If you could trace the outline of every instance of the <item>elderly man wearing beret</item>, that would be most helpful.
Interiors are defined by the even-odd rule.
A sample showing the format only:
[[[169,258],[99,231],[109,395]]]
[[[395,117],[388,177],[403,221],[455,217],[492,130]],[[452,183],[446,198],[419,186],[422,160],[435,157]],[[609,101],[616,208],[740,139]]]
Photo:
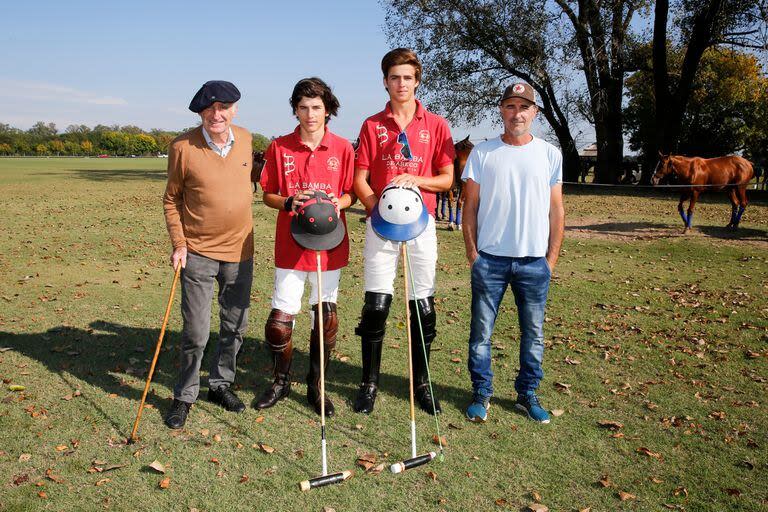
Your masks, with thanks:
[[[253,272],[253,258],[252,191],[250,177],[252,165],[251,134],[245,129],[231,124],[236,114],[240,92],[231,82],[209,81],[202,86],[190,103],[189,109],[201,116],[201,126],[183,134],[170,143],[167,184],[163,200],[166,224],[173,247],[171,263],[174,268],[181,264],[181,306],[183,322],[179,378],[175,386],[173,403],[165,418],[167,427],[178,429],[184,426],[190,408],[199,395],[201,361],[209,338],[214,282],[218,283],[220,327],[217,350],[213,356],[208,381],[208,399],[229,411],[242,412],[246,407],[231,389],[235,377],[236,360],[247,326],[247,317]]]

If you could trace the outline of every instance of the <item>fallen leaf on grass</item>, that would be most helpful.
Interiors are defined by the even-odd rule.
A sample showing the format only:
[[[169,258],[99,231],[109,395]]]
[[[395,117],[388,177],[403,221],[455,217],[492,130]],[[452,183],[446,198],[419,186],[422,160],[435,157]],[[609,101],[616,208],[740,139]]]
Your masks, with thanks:
[[[23,474],[15,477],[14,476],[13,485],[17,486],[21,485],[29,480],[29,475],[27,474]]]
[[[257,423],[263,423],[264,419],[265,419],[264,416],[260,416],[255,419],[256,424]]]
[[[448,428],[451,429],[458,430],[462,430],[463,427],[456,425],[452,423],[448,423]]]
[[[217,434],[216,433],[213,437],[213,440],[216,442],[221,442],[222,438],[221,435]]]
[[[249,480],[249,476],[247,474],[243,474],[245,475],[242,475],[239,481],[239,483],[244,483],[248,481]]]
[[[16,384],[14,385],[10,385],[8,386],[8,390],[13,391],[23,391],[26,389],[25,386]]]
[[[658,484],[663,483],[663,480],[655,476],[651,476],[653,477],[650,477],[650,481],[655,484]]]
[[[456,363],[460,363],[461,361],[461,359],[457,357],[455,358],[451,358],[451,362]]]
[[[618,494],[618,498],[619,497],[621,501],[625,501],[632,500],[636,499],[636,496],[630,493],[622,491],[621,490]]]
[[[722,489],[727,495],[735,497],[739,497],[743,494],[742,493],[739,489],[735,488],[724,488]]]
[[[570,387],[571,389],[571,384],[564,383],[560,382],[554,382],[554,387],[558,389],[560,391],[567,394],[571,393]]]
[[[68,446],[64,445],[59,445],[55,447],[56,451],[62,452],[68,449]]]
[[[532,491],[531,494],[532,499],[537,503],[542,501],[541,495],[536,491]]]
[[[571,358],[570,356],[566,356],[565,360],[564,360],[567,364],[572,365],[578,365],[582,363],[579,360]]]
[[[275,450],[276,449],[272,447],[263,443],[258,443],[258,448],[265,453],[270,454],[272,454]]]
[[[57,475],[53,474],[53,470],[54,469],[50,468],[46,470],[45,474],[46,478],[47,478],[52,481],[59,484],[64,483],[64,482],[63,478]]]
[[[111,481],[111,479],[109,478],[99,479],[95,484],[95,486],[100,486],[105,484]]]
[[[437,480],[437,475],[436,473],[432,471],[428,471],[426,474],[426,476],[430,478],[433,482],[436,482]]]
[[[598,482],[603,488],[606,488],[612,486],[612,483],[609,476],[604,474]]]
[[[448,446],[446,436],[442,436],[438,438],[438,437],[435,433],[432,438],[432,440],[433,444],[437,445]]]
[[[48,496],[47,495],[44,491],[39,491],[38,494],[39,497],[43,499],[47,499]]]
[[[507,500],[503,498],[500,498],[495,500],[495,504],[500,507],[502,507],[506,505],[507,504]]]
[[[377,455],[374,453],[366,453],[361,456],[356,460],[356,464],[362,468],[367,472],[376,464],[377,460]]]
[[[31,458],[31,454],[27,453],[23,453],[19,455],[18,462],[26,462],[30,460]]]
[[[212,458],[211,457],[210,462],[216,465],[220,465],[221,464],[219,460],[216,458]]]
[[[662,459],[662,455],[660,453],[654,452],[645,447],[640,447],[635,451],[638,453],[660,460]]]
[[[163,464],[156,460],[155,460],[148,466],[152,469],[158,472],[159,473],[164,474],[166,470]]]
[[[206,437],[208,436],[210,432],[208,428],[200,430],[200,432],[201,436]]]
[[[624,425],[621,423],[616,421],[606,420],[601,420],[597,422],[597,423],[599,427],[608,429],[613,430],[617,430],[623,428]]]
[[[678,496],[682,495],[687,498],[689,493],[687,489],[686,488],[681,486],[682,487],[677,487],[673,492],[673,496]]]
[[[580,509],[579,512],[591,512],[591,507],[586,507],[588,508]]]
[[[159,482],[158,486],[162,489],[166,489],[169,487],[170,483],[170,477],[165,477]]]
[[[563,415],[565,411],[561,409],[554,409],[550,411],[553,417],[558,417]]]
[[[103,466],[105,467],[101,468],[101,472],[106,472],[121,468],[128,466],[128,464],[112,464],[114,465]]]
[[[546,506],[542,504],[538,503],[533,503],[528,505],[528,510],[531,512],[548,512],[549,510],[550,509]]]
[[[336,512],[336,510],[334,508],[326,506],[324,506],[322,510],[322,512]]]
[[[378,474],[380,473],[385,469],[386,465],[385,463],[382,463],[375,466],[368,471],[367,472],[371,474]]]

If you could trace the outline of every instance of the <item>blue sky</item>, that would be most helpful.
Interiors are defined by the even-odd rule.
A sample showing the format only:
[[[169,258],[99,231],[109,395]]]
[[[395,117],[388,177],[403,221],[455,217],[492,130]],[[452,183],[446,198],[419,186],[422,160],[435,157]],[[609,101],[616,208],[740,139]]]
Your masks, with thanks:
[[[330,127],[337,133],[354,140],[364,118],[382,109],[387,97],[381,81],[380,58],[390,48],[381,28],[384,21],[383,11],[376,0],[325,2],[296,1],[157,1],[105,2],[70,0],[65,2],[30,0],[5,3],[0,21],[0,41],[4,56],[0,73],[0,121],[25,130],[37,121],[55,122],[60,131],[70,124],[133,124],[145,129],[156,128],[176,130],[197,124],[199,118],[187,110],[189,100],[202,83],[213,78],[233,81],[243,93],[237,124],[268,136],[285,134],[296,126],[287,101],[295,81],[316,74],[332,85],[343,106]],[[471,132],[472,139],[497,135],[500,129],[489,125],[478,127],[452,127],[456,140]]]

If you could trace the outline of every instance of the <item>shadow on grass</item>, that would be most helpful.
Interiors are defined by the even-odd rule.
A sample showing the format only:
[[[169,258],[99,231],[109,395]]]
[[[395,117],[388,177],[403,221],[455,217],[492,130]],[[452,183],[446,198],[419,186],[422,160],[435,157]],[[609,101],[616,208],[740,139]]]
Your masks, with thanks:
[[[638,221],[636,222],[609,222],[585,225],[566,226],[566,232],[570,231],[591,232],[604,235],[629,237],[641,239],[658,239],[682,236],[683,225],[671,227],[667,224]],[[724,227],[703,225],[699,226],[694,225],[693,229],[709,237],[731,240],[768,241],[768,231],[741,227],[736,230]]]
[[[100,182],[113,181],[118,182],[147,180],[151,180],[166,181],[168,172],[164,169],[157,170],[139,169],[77,169],[66,174],[73,175],[77,178]]]
[[[98,388],[108,395],[113,394],[134,401],[138,407],[152,356],[154,352],[158,333],[156,329],[136,328],[97,320],[87,329],[59,326],[40,333],[19,334],[0,332],[0,344],[39,362],[68,385],[73,392],[80,386],[76,379]],[[271,382],[271,356],[266,341],[247,337],[238,356],[238,367],[233,389],[245,390],[258,396]],[[157,385],[172,390],[178,375],[177,364],[181,334],[174,331],[167,331],[146,401],[164,415],[170,404],[170,392],[164,397],[154,392]],[[326,379],[326,389],[336,397],[343,397],[344,403],[336,403],[337,408],[351,408],[360,381],[361,369],[359,365],[334,359],[330,364]],[[295,413],[310,419],[319,419],[305,399],[305,378],[309,365],[308,349],[302,350],[295,349],[292,370],[293,389],[288,398],[275,409],[288,407]],[[409,387],[407,376],[382,373],[378,397],[390,396],[407,404]],[[436,396],[445,403],[451,403],[462,411],[471,400],[470,384],[461,388],[433,383]],[[221,422],[247,436],[236,424],[228,420],[229,413],[206,401],[206,383],[204,375],[201,379],[201,392],[195,407],[203,407]],[[132,425],[120,424],[116,417],[86,395],[82,395],[105,420],[127,438]],[[218,336],[212,332],[202,366],[204,372],[210,366]],[[341,427],[349,437],[359,437],[360,444],[368,444],[370,439],[351,428]],[[515,405],[513,400],[500,397],[494,401],[500,406],[511,410]],[[423,412],[417,412],[425,417],[421,420],[431,422]],[[373,415],[383,413],[375,410]]]

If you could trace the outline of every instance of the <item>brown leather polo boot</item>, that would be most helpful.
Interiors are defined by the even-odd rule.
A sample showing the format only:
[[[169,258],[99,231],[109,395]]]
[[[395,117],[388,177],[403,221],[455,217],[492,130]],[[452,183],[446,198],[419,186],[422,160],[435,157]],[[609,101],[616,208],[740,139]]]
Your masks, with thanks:
[[[256,403],[257,410],[271,407],[281,400],[287,397],[290,391],[290,368],[292,361],[292,335],[294,316],[277,309],[272,309],[265,326],[265,337],[272,352],[274,364],[274,380],[270,387],[266,389]]]

